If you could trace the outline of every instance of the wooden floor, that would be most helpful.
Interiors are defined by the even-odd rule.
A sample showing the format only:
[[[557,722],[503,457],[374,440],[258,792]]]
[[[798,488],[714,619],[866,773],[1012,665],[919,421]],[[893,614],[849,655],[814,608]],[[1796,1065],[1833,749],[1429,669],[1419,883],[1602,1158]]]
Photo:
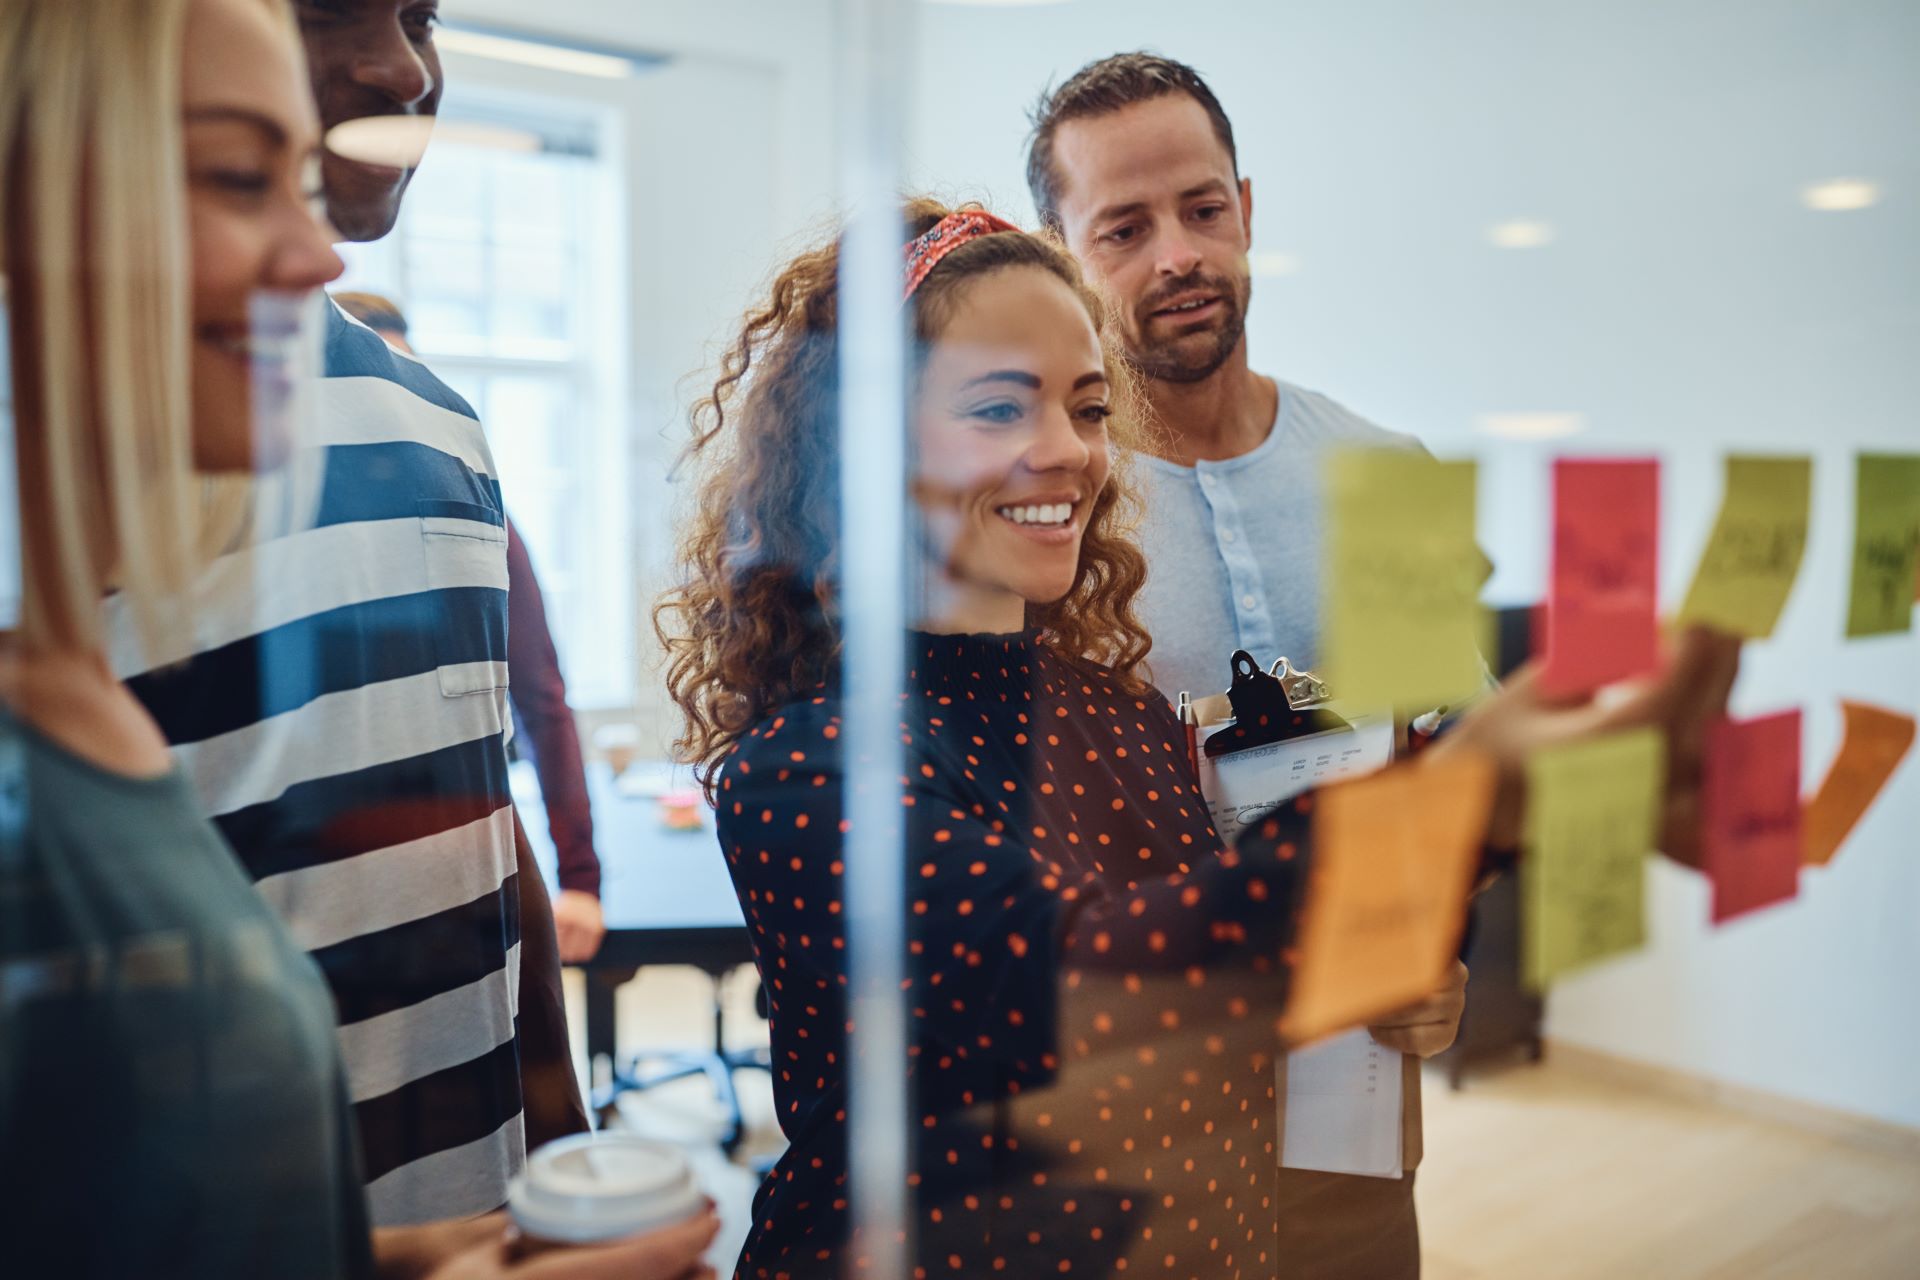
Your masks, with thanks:
[[[1426,1154],[1417,1185],[1427,1280],[1920,1280],[1920,1142],[1902,1149],[1861,1146],[1708,1101],[1679,1099],[1551,1053],[1546,1063],[1470,1077],[1463,1093],[1451,1093],[1437,1075],[1425,1082]],[[636,1128],[689,1144],[727,1223],[712,1257],[724,1274],[745,1233],[754,1178],[721,1160],[711,1141],[718,1125],[701,1081],[691,1081],[624,1103],[622,1116]],[[692,970],[650,969],[619,994],[624,1047],[693,1045],[709,1034],[706,981]],[[738,1078],[754,1130],[748,1154],[780,1149],[765,1077],[745,1072]],[[751,980],[730,985],[728,1004],[739,1041],[765,1037],[751,1017]],[[569,998],[578,1008],[578,975],[569,974]]]
[[[1678,1100],[1553,1058],[1469,1081],[1458,1095],[1431,1077],[1425,1090],[1426,1154],[1417,1185],[1427,1280],[1612,1280],[1840,1280],[1920,1277],[1920,1155],[1859,1146],[1710,1103]]]

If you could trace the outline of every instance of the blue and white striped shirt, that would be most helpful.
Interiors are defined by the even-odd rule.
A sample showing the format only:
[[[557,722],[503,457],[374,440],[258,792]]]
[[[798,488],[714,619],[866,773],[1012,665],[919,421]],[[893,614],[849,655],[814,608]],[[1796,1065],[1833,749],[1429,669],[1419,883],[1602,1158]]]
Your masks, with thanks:
[[[141,655],[128,618],[112,615],[118,672],[161,724],[204,804],[267,900],[318,962],[332,988],[357,1117],[373,1221],[387,1226],[476,1213],[499,1207],[525,1153],[516,1026],[520,927],[508,774],[507,583],[505,518],[493,462],[474,411],[418,362],[391,351],[376,334],[329,307],[325,377],[317,390],[318,451],[295,464],[322,468],[317,515],[294,533],[260,539],[214,562],[200,581],[191,652]]]

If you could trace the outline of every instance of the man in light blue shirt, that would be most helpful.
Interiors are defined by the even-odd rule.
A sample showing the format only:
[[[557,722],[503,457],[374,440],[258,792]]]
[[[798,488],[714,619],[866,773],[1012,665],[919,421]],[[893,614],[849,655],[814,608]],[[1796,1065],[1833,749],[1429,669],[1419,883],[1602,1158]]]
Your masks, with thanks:
[[[1249,367],[1244,327],[1250,295],[1251,182],[1239,175],[1231,125],[1217,99],[1191,67],[1138,52],[1094,62],[1044,96],[1035,112],[1027,179],[1038,211],[1112,297],[1121,339],[1143,373],[1162,438],[1138,461],[1147,513],[1140,536],[1150,573],[1138,610],[1155,643],[1147,665],[1162,692],[1219,693],[1230,681],[1230,652],[1246,648],[1264,667],[1283,654],[1302,667],[1317,663],[1321,519],[1320,452],[1341,445],[1419,447],[1417,441],[1373,425],[1326,397],[1254,372]],[[1411,1174],[1420,1154],[1417,1073],[1409,1066],[1403,1132],[1404,1177],[1395,1180],[1280,1169],[1281,1273],[1386,1280],[1420,1274]],[[1464,965],[1446,991],[1371,1028],[1376,1041],[1419,1058],[1438,1053],[1453,1041],[1464,1002]]]
[[[1302,667],[1317,662],[1321,519],[1320,450],[1341,445],[1420,447],[1415,439],[1377,427],[1327,397],[1250,370],[1244,330],[1251,289],[1247,260],[1252,212],[1252,182],[1238,176],[1230,125],[1217,100],[1191,68],[1150,55],[1122,54],[1088,66],[1051,93],[1038,111],[1027,171],[1037,208],[1118,304],[1121,338],[1142,370],[1163,439],[1138,467],[1148,515],[1141,536],[1151,572],[1139,608],[1155,643],[1149,664],[1155,683],[1172,699],[1183,689],[1198,697],[1225,690],[1231,650],[1244,647],[1264,666],[1283,655]]]

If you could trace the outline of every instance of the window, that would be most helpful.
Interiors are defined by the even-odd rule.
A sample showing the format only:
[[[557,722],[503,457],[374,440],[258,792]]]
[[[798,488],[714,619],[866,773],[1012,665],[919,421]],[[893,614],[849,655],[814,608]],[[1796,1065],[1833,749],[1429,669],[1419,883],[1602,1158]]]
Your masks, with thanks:
[[[603,230],[617,221],[622,177],[596,106],[516,96],[449,103],[392,235],[374,244],[346,247],[350,267],[339,288],[372,290],[395,299],[408,316],[412,344],[422,359],[479,412],[497,464],[507,509],[534,562],[575,707],[629,705],[634,692],[631,540],[626,492],[627,406],[619,354],[626,346],[627,319],[622,264],[605,262],[594,246],[614,243]]]

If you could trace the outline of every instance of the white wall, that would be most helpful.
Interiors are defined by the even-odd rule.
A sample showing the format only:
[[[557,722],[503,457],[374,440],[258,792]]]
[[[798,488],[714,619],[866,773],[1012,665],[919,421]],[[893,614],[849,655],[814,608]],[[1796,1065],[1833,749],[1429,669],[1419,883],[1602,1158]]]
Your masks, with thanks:
[[[1801,578],[1776,638],[1750,647],[1735,712],[1804,707],[1809,786],[1837,745],[1837,695],[1859,696],[1911,712],[1920,704],[1920,638],[1842,643],[1854,449],[1920,447],[1920,146],[1920,7],[1903,0],[1591,0],[1544,5],[1523,0],[1251,0],[1175,7],[1160,0],[1083,0],[1039,9],[925,8],[913,153],[919,184],[1032,219],[1023,179],[1024,112],[1042,85],[1114,50],[1149,47],[1200,67],[1230,112],[1256,193],[1255,248],[1294,256],[1294,273],[1258,281],[1249,334],[1255,367],[1326,391],[1381,422],[1483,459],[1482,538],[1502,566],[1492,593],[1507,602],[1537,597],[1544,569],[1544,463],[1555,451],[1651,451],[1666,459],[1665,595],[1677,603],[1718,501],[1718,455],[1729,448],[1816,453],[1816,522]],[[1555,990],[1550,1033],[1624,1056],[1920,1127],[1920,926],[1920,768],[1910,761],[1833,867],[1806,874],[1800,901],[1712,931],[1699,878],[1661,866],[1654,876],[1649,949]],[[1553,446],[1501,446],[1474,432],[1483,413],[1577,412],[1586,432]],[[1797,198],[1802,185],[1843,175],[1878,179],[1883,202],[1863,212],[1812,213]],[[1550,221],[1558,238],[1539,250],[1496,250],[1483,237],[1489,224],[1522,216]]]
[[[631,176],[624,226],[608,228],[605,269],[629,280],[632,338],[627,353],[630,456],[626,491],[610,509],[631,511],[631,526],[607,534],[632,538],[638,579],[634,603],[639,672],[635,706],[582,720],[636,717],[653,748],[664,750],[675,731],[656,671],[657,651],[649,611],[671,568],[675,495],[667,475],[684,442],[688,407],[701,391],[700,378],[758,286],[792,241],[823,225],[834,207],[835,153],[829,63],[831,32],[827,0],[740,0],[720,6],[687,0],[544,0],[537,8],[518,0],[455,0],[444,9],[449,21],[664,56],[668,62],[625,81],[601,81],[450,53],[445,57],[451,86],[470,80],[536,92],[590,95],[610,108],[626,151]]]
[[[915,185],[1032,219],[1023,179],[1024,111],[1043,84],[1113,50],[1148,46],[1198,65],[1232,113],[1256,196],[1256,248],[1293,256],[1295,271],[1258,280],[1250,333],[1255,367],[1327,391],[1375,419],[1483,460],[1482,538],[1502,566],[1491,592],[1506,602],[1536,597],[1544,571],[1544,462],[1557,451],[1656,451],[1666,462],[1665,592],[1677,602],[1710,523],[1726,448],[1816,452],[1816,523],[1801,580],[1776,638],[1750,647],[1735,711],[1805,707],[1809,786],[1835,747],[1839,694],[1913,710],[1920,701],[1920,640],[1841,643],[1853,450],[1920,447],[1920,250],[1917,243],[1920,8],[1903,0],[1226,0],[1179,7],[1160,0],[1077,0],[1038,8],[923,7],[911,148]],[[1648,950],[1557,989],[1549,1022],[1556,1037],[1792,1097],[1920,1127],[1920,1024],[1910,983],[1920,971],[1920,768],[1908,763],[1834,867],[1805,875],[1801,900],[1717,931],[1707,928],[1704,886],[1687,872],[1656,870]],[[454,0],[450,14],[680,55],[682,72],[649,79],[633,145],[644,160],[629,243],[641,336],[634,391],[637,415],[677,430],[677,378],[695,367],[784,244],[833,208],[832,6],[826,1]],[[1556,446],[1501,445],[1474,431],[1482,414],[1576,412],[1586,432]],[[1879,179],[1883,202],[1861,213],[1815,214],[1797,201],[1803,184],[1844,175]],[[1536,251],[1495,250],[1483,238],[1488,224],[1520,216],[1551,221],[1558,237]],[[668,506],[658,483],[634,499],[644,552],[657,570]]]

